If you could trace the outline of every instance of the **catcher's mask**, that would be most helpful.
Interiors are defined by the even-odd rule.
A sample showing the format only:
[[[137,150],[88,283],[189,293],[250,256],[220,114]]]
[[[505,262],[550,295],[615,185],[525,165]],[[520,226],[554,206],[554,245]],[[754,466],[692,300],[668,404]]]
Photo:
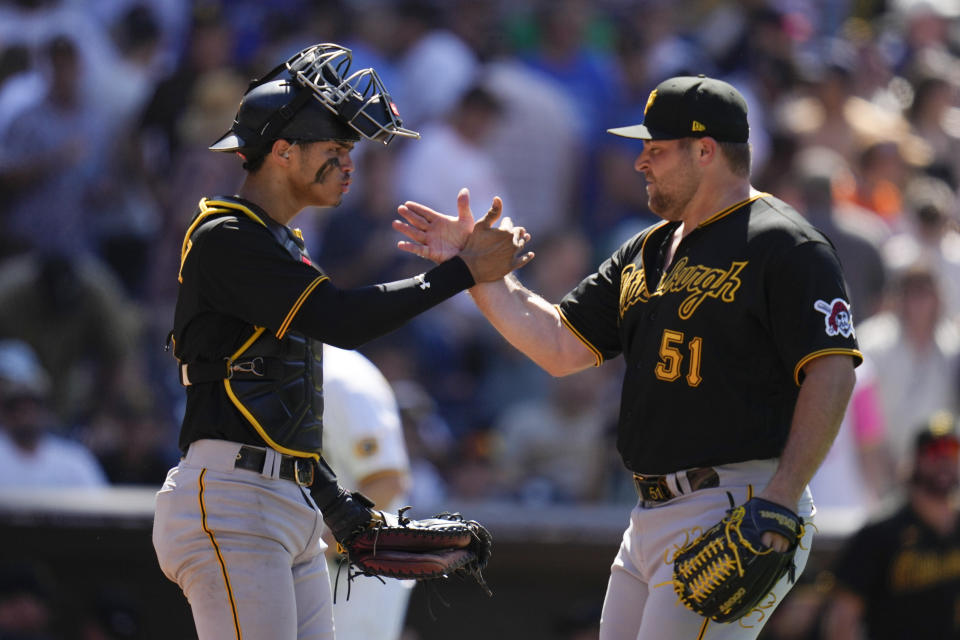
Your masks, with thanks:
[[[249,154],[264,150],[278,138],[306,141],[339,140],[357,141],[362,137],[387,144],[396,136],[419,138],[419,133],[403,128],[397,109],[376,72],[370,68],[348,73],[352,59],[350,50],[335,44],[319,44],[306,48],[275,68],[262,78],[251,82],[243,98],[231,129],[210,146],[211,150]]]

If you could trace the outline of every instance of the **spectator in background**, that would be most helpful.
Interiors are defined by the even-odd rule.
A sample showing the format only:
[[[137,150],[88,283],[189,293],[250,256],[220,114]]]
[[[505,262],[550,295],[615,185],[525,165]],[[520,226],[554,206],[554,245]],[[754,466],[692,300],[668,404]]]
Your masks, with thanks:
[[[851,197],[853,203],[877,215],[893,232],[901,227],[901,215],[903,210],[902,193],[903,184],[909,173],[909,169],[903,157],[898,142],[889,140],[881,140],[869,144],[859,152],[855,160],[854,168],[857,179],[856,185]],[[886,127],[890,124],[879,117],[875,122],[876,127]],[[862,120],[860,116],[852,115],[850,121]],[[864,107],[868,103],[860,102]]]
[[[84,69],[75,42],[66,36],[58,35],[46,43],[43,52],[43,67],[49,75],[49,90],[43,99],[14,118],[0,139],[0,178],[7,186],[11,196],[5,207],[3,221],[7,231],[24,249],[39,248],[75,253],[93,250],[91,231],[81,215],[84,199],[105,158],[103,117],[84,103],[81,89]]]
[[[478,210],[488,207],[495,196],[500,196],[506,206],[511,206],[512,202],[504,187],[498,168],[488,151],[484,148],[503,111],[502,104],[493,93],[479,85],[474,85],[464,92],[450,111],[442,118],[424,124],[421,142],[405,147],[397,163],[397,185],[395,192],[404,199],[417,201],[438,209],[447,204],[451,193],[455,193],[465,186],[469,186],[471,198]]]
[[[25,487],[94,487],[106,485],[106,479],[94,456],[80,444],[53,434],[55,419],[47,404],[50,387],[50,380],[32,350],[23,342],[6,340],[0,342],[0,488]]]
[[[887,443],[896,465],[901,466],[909,462],[913,428],[934,412],[955,407],[958,359],[960,355],[960,336],[955,325],[944,318],[941,284],[934,268],[928,262],[918,261],[899,269],[892,277],[890,311],[880,313],[858,325],[856,332],[865,359],[872,362],[887,431]]]
[[[596,209],[600,195],[597,188],[601,167],[597,161],[597,151],[605,137],[604,130],[617,124],[618,107],[623,99],[623,79],[619,61],[613,53],[612,30],[607,22],[607,16],[590,2],[583,0],[539,1],[534,4],[536,43],[531,50],[518,52],[520,59],[533,70],[556,83],[574,108],[574,118],[565,124],[565,128],[572,129],[583,144],[575,158],[574,175],[577,180],[570,201],[575,210],[591,212]],[[542,185],[542,189],[554,189],[555,184]]]
[[[166,433],[155,409],[142,401],[138,404],[128,400],[121,400],[108,407],[93,420],[84,437],[85,442],[99,460],[111,484],[155,486],[163,481],[169,468],[177,462],[180,454],[168,444]]]
[[[939,413],[918,429],[913,447],[912,472],[906,484],[907,502],[895,513],[863,528],[847,542],[834,563],[837,584],[827,616],[825,640],[857,640],[867,634],[871,640],[947,639],[960,637],[960,573],[957,560],[960,555],[960,514],[955,500],[960,482],[960,445],[952,413]]]
[[[395,102],[404,106],[404,125],[417,130],[430,121],[444,118],[454,107],[461,96],[474,82],[479,63],[476,55],[462,38],[447,28],[441,4],[423,0],[403,0],[396,4],[396,22],[394,28],[398,57],[395,70],[399,83],[393,91]]]
[[[94,176],[84,202],[85,216],[97,246],[97,252],[114,271],[131,295],[141,297],[145,294],[145,278],[152,256],[151,248],[160,225],[159,207],[150,190],[147,168],[135,134],[141,111],[151,96],[160,75],[158,65],[161,37],[160,25],[149,6],[137,3],[127,8],[112,27],[113,45],[109,50],[110,58],[104,63],[115,72],[98,86],[97,110],[104,119],[104,150],[100,169]]]
[[[139,311],[130,304],[112,273],[91,257],[68,258],[63,256],[28,254],[0,264],[0,337],[17,338],[29,344],[36,353],[51,379],[49,402],[62,424],[69,426],[81,425],[120,396],[142,392],[143,375],[137,368],[141,362],[137,352],[140,318]]]
[[[3,45],[0,49],[0,137],[4,136],[11,120],[18,115],[26,108],[42,99],[45,92],[45,84],[43,76],[35,67],[32,52],[24,43]],[[0,182],[0,190],[6,187]]]
[[[81,623],[72,625],[80,628],[75,636],[79,640],[135,640],[139,638],[149,637],[145,632],[145,626],[142,619],[142,604],[135,598],[128,585],[120,584],[117,585],[100,585],[84,595],[89,599]]]
[[[398,379],[391,382],[395,391],[410,462],[411,488],[410,503],[425,507],[442,504],[447,500],[448,490],[446,481],[441,471],[446,461],[450,459],[456,439],[449,426],[437,411],[436,402],[420,384],[410,379]]]
[[[605,389],[611,379],[607,369],[598,368],[573,376],[564,377],[553,380],[546,397],[529,399],[506,407],[499,415],[494,430],[492,461],[496,475],[495,481],[501,495],[530,504],[559,503],[581,503],[602,500],[606,475],[607,451],[610,444],[607,437],[615,423],[615,404]]]
[[[831,240],[841,261],[848,285],[855,322],[861,322],[879,310],[885,286],[886,275],[879,240],[880,232],[875,231],[877,223],[873,216],[848,204],[836,203],[834,195],[835,183],[852,174],[840,154],[824,147],[810,147],[801,152],[795,162],[794,174],[799,193],[799,209],[807,219]]]
[[[150,252],[151,260],[148,282],[148,299],[155,310],[153,317],[167,318],[162,309],[168,309],[172,314],[176,298],[178,281],[169,275],[178,271],[184,230],[199,193],[234,193],[242,182],[243,172],[232,158],[224,154],[211,154],[208,149],[210,131],[223,122],[230,122],[247,85],[243,78],[234,70],[223,68],[204,72],[190,89],[189,98],[174,128],[175,144],[169,148],[169,165],[162,178],[155,174],[153,188],[159,207],[160,225],[155,242]],[[167,334],[169,326],[155,326],[157,336]],[[142,143],[148,145],[146,133]]]
[[[846,110],[855,91],[856,57],[851,45],[844,40],[831,38],[824,41],[801,67],[801,92],[783,104],[779,114],[780,123],[798,136],[804,146],[826,147],[833,150],[849,163],[855,156],[858,143],[855,132],[848,122]]]
[[[589,38],[600,29],[591,33],[591,29],[604,20],[606,16],[585,0],[563,0],[536,2],[536,24],[538,39],[533,50],[521,53],[521,58],[526,64],[556,81],[575,105],[577,119],[567,125],[576,128],[587,142],[587,149],[593,149],[600,140],[605,129],[617,123],[615,109],[620,103],[623,91],[621,70],[617,59]]]
[[[485,145],[498,171],[499,176],[517,211],[524,211],[526,228],[539,237],[545,233],[583,223],[573,199],[581,188],[581,154],[584,144],[583,136],[570,125],[576,117],[574,102],[555,81],[512,58],[501,58],[487,65],[484,71],[483,86],[497,98],[502,107],[497,123]]]
[[[860,526],[873,508],[887,493],[896,476],[886,443],[886,430],[874,371],[870,361],[866,361],[858,368],[856,381],[851,399],[837,435],[823,462],[810,482],[810,487],[816,501],[819,516],[831,517],[849,528]]]
[[[910,180],[905,191],[905,210],[904,231],[889,239],[884,246],[885,260],[893,267],[922,259],[927,261],[935,271],[942,285],[944,316],[960,321],[960,234],[958,230],[958,201],[956,195],[947,183],[937,178],[921,175]]]
[[[231,66],[236,34],[231,29],[218,2],[197,2],[194,7],[188,41],[179,65],[170,75],[160,81],[142,112],[140,126],[140,135],[145,163],[152,171],[152,175],[160,192],[169,187],[166,183],[167,178],[175,168],[174,160],[183,141],[179,121],[194,103],[184,97],[194,95],[196,86],[201,85],[209,72],[226,69],[236,72],[241,70]],[[239,100],[239,95],[233,105],[234,111]],[[163,205],[171,204],[162,200]]]
[[[56,637],[54,627],[57,610],[54,591],[55,587],[54,581],[45,567],[27,562],[17,562],[0,565],[0,640],[52,640]]]
[[[960,187],[960,133],[957,129],[956,123],[950,124],[951,111],[955,111],[960,104],[958,100],[958,88],[948,78],[953,69],[940,69],[945,75],[926,75],[915,79],[913,99],[906,111],[906,116],[914,133],[925,141],[932,150],[933,159],[928,172],[941,178],[953,189]]]

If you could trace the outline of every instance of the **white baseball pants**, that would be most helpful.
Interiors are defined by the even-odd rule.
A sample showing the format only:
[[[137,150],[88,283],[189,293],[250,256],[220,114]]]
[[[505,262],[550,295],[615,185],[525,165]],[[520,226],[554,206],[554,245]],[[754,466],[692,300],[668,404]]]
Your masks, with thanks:
[[[157,497],[153,541],[161,569],[169,579],[178,584],[189,601],[200,640],[333,640],[334,630],[329,576],[323,552],[326,546],[320,539],[321,513],[305,490],[292,481],[277,478],[279,463],[273,464],[275,452],[268,449],[264,473],[233,468],[241,444],[219,440],[201,440],[193,443],[179,465],[171,470]]]
[[[630,523],[624,534],[622,544],[612,566],[601,617],[600,640],[753,640],[792,586],[786,575],[775,585],[773,604],[757,609],[740,620],[721,624],[702,617],[683,606],[672,588],[673,557],[678,549],[721,520],[730,506],[728,491],[737,505],[763,490],[776,469],[777,460],[762,460],[715,467],[719,476],[719,486],[696,491],[646,509],[639,501],[631,513]],[[813,536],[813,527],[807,526],[794,560],[798,577],[806,565]],[[808,487],[797,508],[797,513],[809,523],[815,511]]]

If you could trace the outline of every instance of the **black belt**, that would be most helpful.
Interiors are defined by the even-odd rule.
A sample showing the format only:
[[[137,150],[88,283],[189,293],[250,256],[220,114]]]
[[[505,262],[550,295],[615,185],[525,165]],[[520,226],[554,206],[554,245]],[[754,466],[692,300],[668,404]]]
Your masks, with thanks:
[[[279,470],[279,478],[292,481],[301,486],[308,487],[313,484],[314,476],[314,465],[312,459],[280,454],[281,458]],[[262,473],[266,462],[266,451],[259,448],[243,445],[237,455],[234,467]]]
[[[667,475],[645,475],[634,473],[634,483],[638,494],[645,502],[656,503],[665,502],[685,493],[685,489],[677,482],[679,493],[675,493],[667,481]],[[690,488],[690,492],[705,488],[719,487],[719,477],[715,469],[709,467],[686,470],[675,475],[685,475]]]

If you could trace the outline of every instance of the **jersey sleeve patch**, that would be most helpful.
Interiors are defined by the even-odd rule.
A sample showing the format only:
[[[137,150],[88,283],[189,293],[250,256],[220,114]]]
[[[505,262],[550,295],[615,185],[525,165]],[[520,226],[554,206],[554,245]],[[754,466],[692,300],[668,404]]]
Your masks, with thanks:
[[[854,335],[854,330],[851,310],[850,305],[846,300],[839,298],[834,298],[830,303],[820,299],[816,300],[813,306],[815,310],[824,314],[825,330],[827,335],[831,337],[841,335],[848,338]]]

